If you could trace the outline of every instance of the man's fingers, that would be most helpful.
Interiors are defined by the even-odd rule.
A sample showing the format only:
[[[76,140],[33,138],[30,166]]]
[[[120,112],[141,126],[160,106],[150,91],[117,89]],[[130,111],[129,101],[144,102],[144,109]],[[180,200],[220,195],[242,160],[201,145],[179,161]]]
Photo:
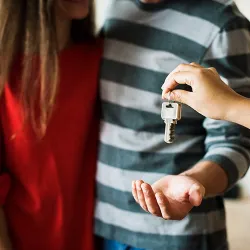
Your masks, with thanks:
[[[166,94],[175,88],[177,85],[182,84],[187,84],[193,88],[196,86],[193,86],[196,81],[197,75],[196,73],[188,71],[181,71],[183,72],[178,72],[172,73],[170,77],[167,79],[166,80],[162,93],[163,98],[166,98]]]
[[[149,184],[145,183],[144,182],[141,186],[141,188],[142,188],[145,200],[148,211],[149,212],[154,215],[159,216],[161,216],[161,212],[156,199],[155,196],[154,192],[152,188]]]
[[[156,199],[160,209],[161,213],[163,219],[168,220],[171,218],[168,212],[168,201],[167,199],[162,192],[157,192],[155,195]]]
[[[192,86],[194,82],[197,78],[197,72],[191,71],[183,71],[179,72],[173,73],[169,79],[170,85],[174,83],[171,82],[176,82],[178,84],[184,84],[188,85],[192,87]]]
[[[169,89],[169,91],[173,90],[178,84],[188,84],[184,82],[177,82],[172,79],[174,74],[181,72],[193,72],[197,71],[197,68],[199,71],[199,68],[190,64],[181,64],[175,68],[167,77],[165,80],[165,81],[161,88],[163,89],[161,90],[165,90]]]
[[[165,96],[165,98],[169,99],[169,100],[178,102],[189,105],[190,106],[191,104],[190,103],[192,100],[192,93],[189,92],[184,90],[175,90],[171,92],[169,96]]]
[[[132,181],[132,192],[133,196],[137,203],[139,203],[138,197],[137,196],[137,192],[136,185],[135,181]]]
[[[200,205],[202,202],[203,198],[205,194],[205,188],[201,185],[197,184],[193,184],[189,191],[189,199],[190,203],[194,206],[200,206]]]
[[[201,70],[204,69],[201,65],[194,63],[190,63],[192,64],[181,64],[170,73],[165,80],[164,84],[162,85],[163,95],[167,94],[168,92],[173,90],[179,84],[186,84],[192,86],[192,83],[193,81]],[[217,71],[213,68],[209,68],[213,71]]]
[[[192,64],[182,64],[178,65],[174,71],[175,72],[192,71],[190,72],[197,70],[199,68],[204,68],[198,64],[194,63],[190,63]]]
[[[145,200],[143,192],[141,186],[144,182],[141,180],[137,180],[136,182],[136,186],[138,201],[140,205],[144,210],[148,212],[147,206]]]

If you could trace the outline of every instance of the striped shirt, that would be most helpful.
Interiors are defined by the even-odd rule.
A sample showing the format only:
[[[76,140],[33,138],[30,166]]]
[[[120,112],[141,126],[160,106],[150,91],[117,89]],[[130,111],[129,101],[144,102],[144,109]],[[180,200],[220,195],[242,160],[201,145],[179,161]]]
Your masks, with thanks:
[[[206,119],[187,106],[183,107],[182,119],[176,127],[176,142],[169,145],[163,141],[164,124],[160,117],[161,103],[161,87],[166,76],[180,63],[197,62],[207,67],[215,67],[226,82],[239,93],[250,97],[250,26],[248,21],[240,15],[230,1],[222,0],[169,0],[157,5],[145,4],[131,0],[113,0],[108,12],[104,30],[105,38],[105,48],[101,74],[102,122],[97,178],[97,200],[95,218],[96,234],[105,238],[112,239],[139,248],[169,250],[217,250],[228,249],[226,231],[224,206],[222,196],[205,199],[200,207],[194,208],[188,216],[180,221],[165,221],[144,212],[135,202],[131,194],[131,180],[142,179],[150,184],[168,174],[178,174],[188,169],[201,160],[209,160],[218,164],[225,170],[229,180],[229,188],[245,175],[250,162],[250,131],[230,122]]]

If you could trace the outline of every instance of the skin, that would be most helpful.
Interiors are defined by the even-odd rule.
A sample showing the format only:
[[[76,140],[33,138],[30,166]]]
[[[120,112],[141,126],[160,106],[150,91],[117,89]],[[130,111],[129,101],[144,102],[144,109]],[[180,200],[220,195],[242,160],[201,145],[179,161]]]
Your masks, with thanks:
[[[71,41],[70,36],[71,23],[72,19],[83,19],[88,15],[89,11],[89,0],[83,0],[79,3],[75,3],[64,0],[55,0],[56,7],[56,11],[55,16],[56,14],[57,35],[57,39],[61,50],[65,48],[70,45]],[[8,250],[12,249],[11,243],[10,239],[8,235],[7,224],[5,217],[3,208],[0,208],[0,250]]]
[[[204,196],[213,196],[222,193],[226,188],[228,184],[228,179],[223,169],[218,165],[210,161],[198,162],[193,168],[192,168],[187,171],[182,173],[179,175],[168,175],[157,181],[151,185],[141,180],[132,181],[132,193],[135,200],[140,205],[142,209],[156,216],[161,217],[166,220],[180,220],[187,216],[187,215],[194,206],[199,206],[201,203]]]
[[[190,64],[180,64],[167,78],[162,87],[162,94],[163,98],[169,98],[175,101],[181,102],[188,105],[203,115],[210,118],[220,120],[225,120],[237,123],[250,129],[250,100],[238,94],[223,82],[215,68],[206,68],[194,63]],[[179,84],[186,84],[192,87],[193,92],[189,92],[181,90],[173,90]],[[239,115],[238,110],[242,111],[240,117]]]

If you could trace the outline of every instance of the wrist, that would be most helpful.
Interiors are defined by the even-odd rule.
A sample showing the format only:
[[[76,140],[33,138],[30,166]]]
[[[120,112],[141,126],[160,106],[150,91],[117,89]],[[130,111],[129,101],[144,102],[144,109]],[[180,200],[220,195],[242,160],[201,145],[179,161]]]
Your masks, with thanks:
[[[227,106],[225,110],[226,110],[224,118],[224,120],[231,122],[237,123],[239,118],[239,111],[241,115],[240,116],[244,115],[243,114],[242,112],[245,111],[241,108],[244,107],[246,104],[246,102],[249,102],[248,99],[238,94],[236,94],[236,96],[230,100],[228,102]]]
[[[198,163],[192,168],[188,170],[181,174],[182,175],[188,176],[194,179],[204,186],[205,190],[205,196],[213,196],[218,195],[222,193],[226,190],[228,183],[228,179],[226,174],[224,170],[217,164],[213,162],[209,161],[204,161]]]

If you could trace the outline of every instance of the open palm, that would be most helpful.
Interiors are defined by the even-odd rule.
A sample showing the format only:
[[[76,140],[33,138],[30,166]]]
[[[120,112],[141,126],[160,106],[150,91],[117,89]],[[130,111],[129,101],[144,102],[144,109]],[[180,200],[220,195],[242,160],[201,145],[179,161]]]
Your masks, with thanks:
[[[197,181],[191,177],[180,175],[175,176],[169,175],[159,180],[152,185],[150,185],[141,180],[133,182],[132,186],[133,194],[135,199],[145,211],[149,212],[154,215],[159,216],[165,219],[180,220],[184,218],[190,211],[194,206],[198,206],[201,204],[205,191],[204,187]]]

